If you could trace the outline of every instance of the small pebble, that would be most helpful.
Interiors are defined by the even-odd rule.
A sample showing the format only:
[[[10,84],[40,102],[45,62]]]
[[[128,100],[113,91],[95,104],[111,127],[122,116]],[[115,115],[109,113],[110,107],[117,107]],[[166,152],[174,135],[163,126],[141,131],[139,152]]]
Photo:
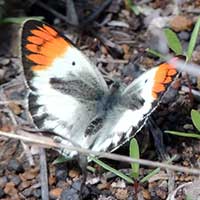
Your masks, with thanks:
[[[0,65],[4,65],[2,66],[6,65],[10,63],[10,59],[6,58],[0,58]]]
[[[72,188],[73,188],[78,191],[80,192],[81,187],[82,189],[82,193],[83,197],[87,197],[89,195],[89,191],[85,184],[83,185],[82,186],[82,181],[78,180],[72,184]]]
[[[8,179],[5,175],[4,177],[0,177],[0,188],[4,188],[7,182],[8,182]]]
[[[40,196],[41,198],[41,190],[39,189],[35,189],[33,192],[33,196],[37,198],[37,200]]]
[[[14,114],[19,115],[22,111],[22,110],[21,106],[13,102],[12,102],[8,104],[9,108],[11,109]]]
[[[19,185],[18,189],[21,191],[29,187],[30,185],[31,187],[31,181],[24,181]]]
[[[127,200],[134,200],[135,199],[133,195],[132,195],[128,197]]]
[[[21,163],[19,163],[19,161],[12,159],[14,160],[9,160],[7,167],[8,170],[11,171],[15,171],[17,173],[22,173],[24,171],[23,167]]]
[[[2,188],[0,188],[0,198],[3,198],[5,194]]]
[[[186,124],[182,127],[186,130],[193,130],[194,128],[192,124]]]
[[[128,190],[127,189],[123,189],[119,188],[118,190],[117,188],[115,195],[118,200],[123,200],[127,199],[129,195],[128,194]]]
[[[80,199],[79,194],[75,189],[71,188],[68,188],[64,190],[61,194],[61,195],[60,199],[63,200],[73,200],[71,199],[75,200],[79,200]]]
[[[59,180],[56,185],[57,187],[62,188],[68,187],[70,185],[68,183],[62,180]]]
[[[193,22],[190,18],[183,16],[178,15],[174,17],[173,17],[171,21],[170,20],[170,25],[171,29],[172,29],[177,32],[188,30],[192,30],[191,29]]]
[[[143,197],[147,200],[151,200],[151,196],[149,191],[145,189],[143,189],[142,192]]]
[[[183,166],[188,167],[189,167],[190,163],[186,160],[185,160],[181,163],[183,163]]]
[[[76,170],[70,170],[69,173],[69,177],[72,178],[79,177],[80,175],[80,171]]]
[[[197,87],[199,86],[197,84],[198,84],[198,81],[199,81],[198,77],[194,77],[194,76],[189,75],[189,80],[192,85],[197,85]],[[199,88],[198,89],[199,89]]]
[[[81,186],[82,182],[79,180],[75,182],[72,184],[72,186],[75,190],[80,191]]]
[[[186,41],[190,38],[190,34],[189,33],[185,31],[181,31],[178,35],[180,39],[181,40],[185,40]]]
[[[74,200],[78,199],[76,200],[80,199],[79,194],[80,196],[80,191],[81,187],[82,186],[82,189],[81,194],[82,192],[82,198],[87,199],[89,198],[87,198],[89,195],[89,191],[88,189],[84,184],[83,187],[82,184],[83,183],[79,180],[75,182],[74,182],[71,187],[66,188],[68,189],[63,190],[62,194],[61,195],[61,200],[70,200],[72,199]]]
[[[166,191],[159,188],[156,190],[156,192],[157,196],[161,198],[159,199],[161,199],[165,200],[167,196],[167,192]]]
[[[22,190],[22,194],[26,197],[28,197],[32,195],[33,191],[33,189],[32,188],[29,188],[25,189],[23,192]]]
[[[17,189],[15,187],[14,183],[10,182],[9,182],[5,185],[4,192],[7,194],[12,195],[17,194]]]
[[[20,174],[20,178],[25,181],[27,180],[31,180],[35,178],[36,178],[37,174],[38,173],[32,173],[31,171],[27,171],[22,174]]]
[[[59,198],[62,192],[62,189],[60,188],[55,188],[50,191],[50,196],[52,199],[56,199]]]
[[[125,181],[121,180],[119,180],[114,182],[110,185],[114,188],[126,188],[126,184]]]
[[[57,180],[66,180],[67,176],[67,171],[64,169],[56,169],[55,175]]]
[[[17,186],[21,183],[21,178],[20,180],[19,176],[14,176],[12,177],[11,177],[10,181],[14,183],[16,187]]]

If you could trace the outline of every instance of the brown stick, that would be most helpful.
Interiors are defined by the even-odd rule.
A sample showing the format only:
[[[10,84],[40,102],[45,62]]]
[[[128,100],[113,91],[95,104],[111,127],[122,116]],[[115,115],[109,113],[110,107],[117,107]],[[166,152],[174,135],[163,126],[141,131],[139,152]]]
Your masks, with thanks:
[[[55,143],[53,139],[51,138],[38,135],[31,134],[20,130],[17,135],[13,132],[8,133],[0,131],[0,135],[7,137],[23,140],[23,141],[42,146],[48,148],[54,148],[65,149],[68,151],[76,151],[85,155],[95,156],[107,158],[113,160],[131,163],[138,163],[142,165],[154,167],[158,167],[175,171],[181,171],[179,172],[189,173],[193,174],[200,175],[200,169],[194,168],[190,168],[179,166],[172,165],[164,163],[142,159],[137,159],[112,153],[101,152],[93,151],[88,149],[77,147],[71,146],[67,146],[60,143]]]

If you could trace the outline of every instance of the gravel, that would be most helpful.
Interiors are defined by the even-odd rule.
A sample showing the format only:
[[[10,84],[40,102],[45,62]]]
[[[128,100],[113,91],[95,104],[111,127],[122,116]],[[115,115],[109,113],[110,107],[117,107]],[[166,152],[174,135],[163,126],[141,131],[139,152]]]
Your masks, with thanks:
[[[15,171],[17,173],[23,173],[24,171],[23,166],[19,161],[15,160],[9,160],[7,168],[9,171]]]

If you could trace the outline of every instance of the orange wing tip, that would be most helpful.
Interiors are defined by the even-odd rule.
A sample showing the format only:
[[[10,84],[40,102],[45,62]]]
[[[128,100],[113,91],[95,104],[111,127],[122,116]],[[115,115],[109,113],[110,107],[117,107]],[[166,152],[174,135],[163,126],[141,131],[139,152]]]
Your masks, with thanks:
[[[152,91],[152,96],[155,100],[156,99],[158,98],[158,94],[156,92]]]
[[[32,44],[29,44],[25,45],[25,48],[30,51],[36,53],[38,53],[39,49],[38,51],[38,45]]]
[[[165,91],[165,87],[164,84],[160,83],[155,83],[153,88],[153,92],[158,93]]]
[[[50,33],[53,37],[54,35],[54,37],[58,35],[57,31],[56,31],[52,28],[46,25],[43,25],[44,29],[46,29],[48,33]]]
[[[162,83],[167,84],[168,84],[173,81],[172,77],[166,77],[165,81]]]
[[[37,71],[44,70],[48,68],[48,66],[44,65],[35,65],[31,67],[32,72],[33,71]]]
[[[40,65],[48,65],[52,62],[48,59],[48,57],[38,54],[30,54],[26,56],[27,58],[35,63],[39,64]]]
[[[60,36],[59,35],[57,31],[47,25],[43,25],[39,26],[35,26],[37,28],[30,30],[29,34],[30,34],[26,39],[28,42],[24,47],[31,53],[25,57],[37,65],[32,67],[32,70],[35,71],[39,70],[46,69],[51,66],[52,62],[57,58],[61,57],[65,54],[67,50],[70,45],[70,43]],[[43,66],[48,66],[46,67]]]
[[[154,77],[154,84],[152,90],[152,95],[154,99],[157,99],[159,94],[160,93],[165,91],[166,90],[166,86],[164,85],[171,83],[173,80],[173,78],[171,78],[177,74],[177,70],[175,68],[173,64],[169,63],[162,63],[158,68]],[[176,60],[172,61],[175,62],[175,61]]]
[[[39,30],[37,29],[33,29],[35,30],[31,30],[31,33],[36,36],[47,41],[51,41],[54,37],[50,34],[44,31]]]
[[[174,69],[169,69],[167,73],[168,76],[173,76],[177,74],[177,71]]]
[[[44,39],[34,36],[28,36],[27,39],[27,41],[33,44],[40,45],[42,45],[44,43]]]

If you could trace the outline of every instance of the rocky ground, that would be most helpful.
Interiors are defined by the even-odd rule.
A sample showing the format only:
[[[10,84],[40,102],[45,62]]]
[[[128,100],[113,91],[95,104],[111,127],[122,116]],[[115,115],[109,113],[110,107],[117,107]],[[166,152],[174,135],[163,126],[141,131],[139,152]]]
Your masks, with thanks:
[[[44,16],[47,22],[55,26],[74,41],[74,42],[92,61],[96,63],[100,71],[110,79],[119,78],[127,85],[144,71],[159,64],[161,60],[147,53],[145,48],[151,48],[163,54],[170,52],[163,37],[162,28],[168,27],[177,33],[185,52],[186,51],[193,27],[200,12],[200,1],[171,1],[167,0],[141,1],[136,2],[140,10],[139,16],[135,14],[124,0],[100,1],[77,1],[77,16],[80,20],[80,24],[72,20],[75,25],[70,25],[59,15],[51,12],[48,6],[52,7],[59,13],[65,13],[62,8],[64,2],[60,1],[55,7],[53,1],[47,1],[44,7],[44,2],[39,0],[34,3],[27,3],[27,7],[20,7],[11,2],[12,12],[14,9],[19,17],[19,11],[28,16]],[[194,200],[200,198],[198,177],[189,173],[175,172],[163,169],[144,183],[137,182],[133,185],[128,183],[91,162],[89,166],[93,169],[88,171],[86,183],[82,189],[82,195],[84,199],[110,200],[114,199],[163,200],[174,192],[175,199],[182,200],[186,198],[186,194],[190,194]],[[25,106],[24,101],[27,89],[24,84],[23,69],[20,63],[18,48],[20,44],[19,39],[19,24],[1,24],[0,39],[1,43],[0,52],[0,131],[9,132],[18,127],[29,124],[28,111]],[[41,199],[41,164],[39,160],[39,155],[31,150],[33,161],[27,154],[26,146],[19,141],[0,136],[0,199],[25,199],[32,200]],[[177,79],[166,97],[151,117],[156,123],[156,130],[164,132],[166,130],[175,130],[187,132],[197,132],[191,121],[190,114],[191,108],[200,110],[199,101],[199,78],[183,73],[181,77]],[[51,150],[47,150],[47,164],[49,191],[49,199],[79,199],[79,193],[83,177],[77,161],[72,161],[54,165],[53,161],[59,156],[58,152]],[[164,134],[164,142],[167,154],[171,156],[177,154],[177,159],[172,163],[190,168],[199,168],[200,152],[198,139],[186,138]],[[140,147],[141,157],[150,160],[161,160],[158,144],[154,146],[154,141],[148,123],[137,136]],[[121,171],[130,171],[130,164],[105,160],[105,162]],[[200,39],[198,39],[191,61],[200,65]],[[152,168],[140,166],[140,180],[152,170]],[[119,154],[128,155],[128,148],[126,145],[115,152]],[[189,86],[197,92],[192,95],[185,91]],[[90,19],[87,12],[95,14]],[[86,6],[86,2],[90,2],[90,6]],[[65,19],[70,19],[68,15]]]

